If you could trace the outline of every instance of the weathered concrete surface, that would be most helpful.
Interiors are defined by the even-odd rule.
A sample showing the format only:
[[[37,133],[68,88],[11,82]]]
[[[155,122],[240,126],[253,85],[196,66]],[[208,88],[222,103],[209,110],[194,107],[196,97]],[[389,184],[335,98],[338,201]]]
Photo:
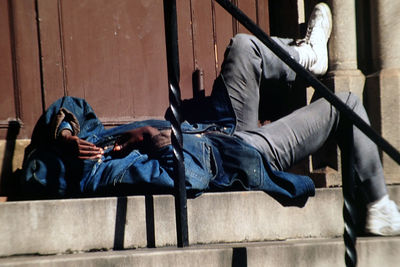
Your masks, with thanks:
[[[186,266],[191,267],[216,266],[221,267],[225,266],[272,267],[283,267],[287,266],[310,267],[332,266],[336,267],[345,266],[343,239],[328,239],[264,242],[221,245],[194,246],[182,249],[174,248],[141,249],[135,250],[100,252],[67,255],[35,257],[14,257],[0,259],[0,266],[26,267],[30,266],[55,267],[86,266],[122,266],[151,267]],[[383,266],[392,267],[397,266],[400,259],[398,249],[400,242],[400,237],[389,238],[369,237],[358,239],[357,247],[358,257],[358,266],[369,267]]]
[[[370,0],[371,16],[371,23],[372,53],[374,68],[377,71],[385,69],[393,69],[400,68],[400,18],[398,15],[400,8],[400,2],[392,0]]]
[[[121,226],[116,221],[117,209],[122,214],[125,204],[115,198],[108,198],[86,199],[12,202],[0,203],[0,256],[16,254],[29,254],[34,253],[49,254],[70,251],[85,251],[93,249],[111,248],[115,246],[134,247],[142,247],[147,245],[144,197],[131,197],[126,199],[126,213],[125,224]]]
[[[149,201],[143,196],[135,196],[124,198],[102,198],[0,203],[0,256],[37,253],[46,254],[89,251],[91,250],[133,248],[151,246],[163,247],[176,244],[176,235],[174,205],[173,197],[168,195],[153,196],[153,201]],[[293,239],[328,238],[341,236],[343,232],[342,205],[342,190],[337,188],[317,190],[316,196],[310,199],[303,208],[283,206],[263,192],[245,192],[209,193],[188,201],[189,239],[191,245],[200,244],[246,242]],[[400,201],[400,186],[390,187],[390,193],[395,200]]]
[[[317,192],[316,197],[310,198],[304,208],[292,207],[284,207],[265,193],[261,192],[237,192],[218,194],[207,194],[196,199],[188,201],[189,242],[193,244],[274,240],[293,238],[324,237],[329,237],[341,235],[343,229],[342,216],[342,200],[341,191],[336,189],[322,189]],[[157,246],[176,244],[175,227],[164,227],[168,225],[174,225],[174,215],[165,211],[164,207],[168,204],[173,207],[173,198],[169,196],[160,196],[155,199],[155,211],[157,220],[155,221],[156,241]]]
[[[324,240],[292,241],[274,245],[270,244],[263,246],[251,246],[247,247],[247,266],[265,266],[278,267],[289,266],[306,267],[317,266],[345,266],[344,257],[344,244],[341,238],[336,240]],[[379,266],[397,266],[400,259],[400,255],[396,252],[400,242],[400,238],[381,238],[373,237],[371,238],[359,238],[357,244],[358,262],[358,266],[366,267]]]

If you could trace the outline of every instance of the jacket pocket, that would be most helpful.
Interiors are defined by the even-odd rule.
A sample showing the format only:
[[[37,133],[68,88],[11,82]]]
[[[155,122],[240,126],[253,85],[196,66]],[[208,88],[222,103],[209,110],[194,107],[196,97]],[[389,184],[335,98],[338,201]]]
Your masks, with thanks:
[[[185,135],[184,150],[185,175],[188,189],[203,190],[208,188],[210,182],[215,176],[216,172],[215,167],[215,163],[212,159],[212,148],[207,143],[202,135],[198,134],[194,135]]]

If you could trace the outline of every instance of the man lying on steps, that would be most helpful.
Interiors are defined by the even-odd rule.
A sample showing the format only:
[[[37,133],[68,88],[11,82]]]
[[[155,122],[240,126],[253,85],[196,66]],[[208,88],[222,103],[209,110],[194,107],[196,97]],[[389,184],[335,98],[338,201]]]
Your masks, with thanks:
[[[320,99],[284,117],[266,125],[258,127],[258,112],[261,92],[270,89],[262,86],[264,80],[283,84],[295,82],[296,74],[255,37],[241,33],[232,39],[226,51],[220,75],[215,81],[211,95],[200,99],[185,100],[182,107],[185,121],[182,125],[184,157],[187,189],[191,192],[230,188],[239,185],[249,190],[262,190],[274,196],[291,199],[299,199],[314,195],[315,191],[313,183],[309,177],[286,173],[287,169],[316,151],[330,138],[335,138],[340,145],[342,141],[342,119],[339,112],[324,99]],[[120,193],[127,194],[150,188],[156,191],[167,191],[173,188],[172,167],[172,151],[170,137],[170,125],[168,121],[154,120],[141,121],[105,130],[91,108],[83,99],[64,97],[53,104],[41,118],[35,128],[31,144],[27,149],[22,180],[23,193],[28,197],[63,197],[81,195],[107,195]],[[389,199],[377,148],[361,131],[354,127],[354,147],[355,169],[359,178],[359,183],[368,198],[367,209],[366,232],[378,235],[396,235],[400,233],[400,215],[396,204]],[[330,8],[321,2],[315,8],[310,18],[305,39],[295,41],[288,39],[274,38],[295,60],[316,75],[324,75],[328,68],[327,45],[332,26]],[[350,92],[336,94],[344,102],[363,119],[369,121],[361,101]]]

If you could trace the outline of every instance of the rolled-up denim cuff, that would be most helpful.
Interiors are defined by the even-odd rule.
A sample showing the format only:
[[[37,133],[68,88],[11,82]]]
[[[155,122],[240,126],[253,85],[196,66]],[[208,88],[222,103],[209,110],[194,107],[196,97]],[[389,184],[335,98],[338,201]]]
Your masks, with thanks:
[[[61,131],[66,129],[71,131],[73,135],[74,133],[74,131],[71,125],[71,124],[66,121],[62,121],[60,125],[57,130],[57,138],[61,132]]]

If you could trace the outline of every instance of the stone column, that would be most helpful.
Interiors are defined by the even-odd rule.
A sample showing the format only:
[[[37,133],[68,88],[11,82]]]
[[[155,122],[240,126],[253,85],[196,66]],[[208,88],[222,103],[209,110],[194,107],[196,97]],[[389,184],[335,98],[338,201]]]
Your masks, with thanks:
[[[371,20],[372,53],[373,71],[375,72],[367,77],[366,86],[368,109],[372,124],[380,134],[399,150],[400,148],[400,19],[399,15],[400,9],[400,1],[396,0],[370,0]],[[400,167],[383,152],[382,159],[387,184],[400,182]]]
[[[358,95],[362,99],[364,85],[365,81],[365,77],[358,68],[357,63],[357,51],[356,28],[356,19],[355,0],[330,0],[328,3],[332,10],[333,22],[333,28],[329,44],[329,72],[326,79],[326,84],[336,92],[343,91],[351,91]]]

